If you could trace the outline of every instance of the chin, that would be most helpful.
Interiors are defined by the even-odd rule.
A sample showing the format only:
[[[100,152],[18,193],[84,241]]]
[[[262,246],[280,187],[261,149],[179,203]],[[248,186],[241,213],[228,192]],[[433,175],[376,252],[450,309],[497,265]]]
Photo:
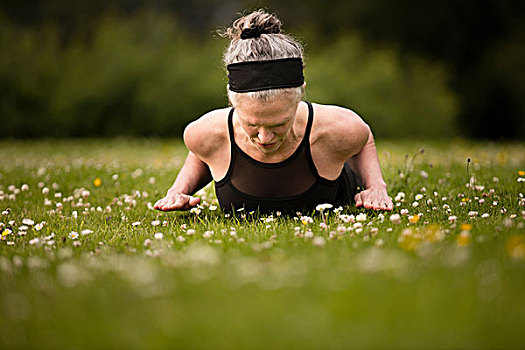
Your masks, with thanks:
[[[259,151],[260,151],[265,154],[270,154],[276,151],[272,148],[273,149],[268,149],[258,146]]]

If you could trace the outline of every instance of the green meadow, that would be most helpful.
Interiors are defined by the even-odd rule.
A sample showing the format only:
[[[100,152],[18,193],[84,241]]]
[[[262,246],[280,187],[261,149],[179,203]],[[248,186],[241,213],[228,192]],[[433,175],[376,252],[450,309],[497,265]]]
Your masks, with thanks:
[[[180,140],[126,139],[73,140],[0,140],[0,349],[78,348],[131,349],[174,348],[285,348],[290,349],[373,348],[523,348],[525,340],[525,143],[479,143],[467,141],[378,140],[378,154],[395,206],[393,212],[377,212],[351,207],[325,209],[289,217],[241,211],[229,216],[219,210],[211,185],[200,191],[202,206],[191,212],[162,213],[151,209],[173,182],[187,154]]]

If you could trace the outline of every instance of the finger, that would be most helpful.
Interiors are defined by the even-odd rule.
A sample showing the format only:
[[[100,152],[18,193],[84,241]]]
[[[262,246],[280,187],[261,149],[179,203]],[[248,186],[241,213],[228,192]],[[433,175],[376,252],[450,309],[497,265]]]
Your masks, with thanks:
[[[191,209],[190,202],[191,197],[190,197],[186,199],[185,198],[184,204],[176,209],[177,210],[181,210],[185,211]]]
[[[377,196],[373,196],[371,200],[372,209],[375,210],[380,210],[382,205],[381,201]]]
[[[356,208],[357,207],[361,207],[363,204],[362,198],[360,193],[359,193],[357,194],[356,194],[354,198]]]
[[[389,211],[393,209],[393,204],[392,199],[388,196],[386,196],[383,200],[382,202],[384,203],[384,210],[385,210]]]
[[[158,209],[163,211],[166,210],[165,208],[169,202],[169,199],[166,197],[159,200],[158,205]]]
[[[171,197],[169,198],[165,198],[165,200],[162,206],[161,205],[161,210],[166,211],[176,210],[178,197],[177,199],[175,199]]]
[[[373,200],[369,197],[371,196],[366,196],[363,201],[363,206],[367,209],[373,209],[374,207]]]
[[[393,204],[390,202],[386,202],[388,203],[385,203],[383,207],[382,206],[381,210],[390,211],[393,209]]]
[[[390,197],[386,197],[383,201],[384,205],[385,206],[381,209],[389,211],[392,210],[393,206],[393,205],[392,201]]]
[[[163,205],[159,206],[159,209],[163,211],[167,211],[171,210],[172,205],[169,204],[171,203],[164,203]]]
[[[182,195],[181,201],[182,205],[176,209],[179,210],[188,210],[192,208],[194,206],[192,205],[191,204],[192,198],[195,198],[193,197],[188,195],[184,195],[183,197]]]
[[[188,203],[190,207],[194,207],[198,205],[199,204],[201,199],[198,197],[193,197],[193,196],[189,198],[189,202]]]
[[[163,198],[159,200],[155,203],[154,208],[154,209],[161,210],[162,210],[162,208],[165,204],[166,200],[167,199]]]
[[[189,210],[196,206],[200,203],[200,198],[196,197],[193,197],[189,196],[187,201],[182,208],[179,209],[182,210]]]
[[[374,209],[375,210],[386,210],[386,204],[387,204],[383,197],[375,197],[377,198],[373,201]]]

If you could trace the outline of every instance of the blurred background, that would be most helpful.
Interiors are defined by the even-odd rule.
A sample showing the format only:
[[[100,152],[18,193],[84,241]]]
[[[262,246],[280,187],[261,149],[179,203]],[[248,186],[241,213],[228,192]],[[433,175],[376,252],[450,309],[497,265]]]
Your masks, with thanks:
[[[217,29],[229,26],[240,14],[261,8],[277,14],[283,23],[283,29],[301,41],[306,50],[307,99],[314,102],[341,105],[355,110],[371,125],[376,136],[387,138],[437,138],[460,137],[500,140],[525,139],[525,41],[524,2],[515,0],[395,0],[342,1],[296,0],[284,1],[202,0],[183,1],[175,0],[1,0],[0,8],[0,137],[23,138],[55,137],[146,136],[180,137],[186,124],[209,110],[226,106],[226,75],[221,63],[222,52],[229,42],[216,34]]]

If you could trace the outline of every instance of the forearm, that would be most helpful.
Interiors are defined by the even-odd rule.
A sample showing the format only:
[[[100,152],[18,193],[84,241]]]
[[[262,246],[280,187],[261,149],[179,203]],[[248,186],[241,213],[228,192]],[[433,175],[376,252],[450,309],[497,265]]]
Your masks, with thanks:
[[[204,162],[199,159],[190,151],[183,166],[178,174],[174,183],[168,192],[192,195],[206,185],[212,180],[212,176],[208,166]]]
[[[383,178],[372,132],[370,130],[368,141],[359,153],[350,158],[349,162],[353,171],[358,175],[366,189],[377,188],[386,188],[386,184]]]

